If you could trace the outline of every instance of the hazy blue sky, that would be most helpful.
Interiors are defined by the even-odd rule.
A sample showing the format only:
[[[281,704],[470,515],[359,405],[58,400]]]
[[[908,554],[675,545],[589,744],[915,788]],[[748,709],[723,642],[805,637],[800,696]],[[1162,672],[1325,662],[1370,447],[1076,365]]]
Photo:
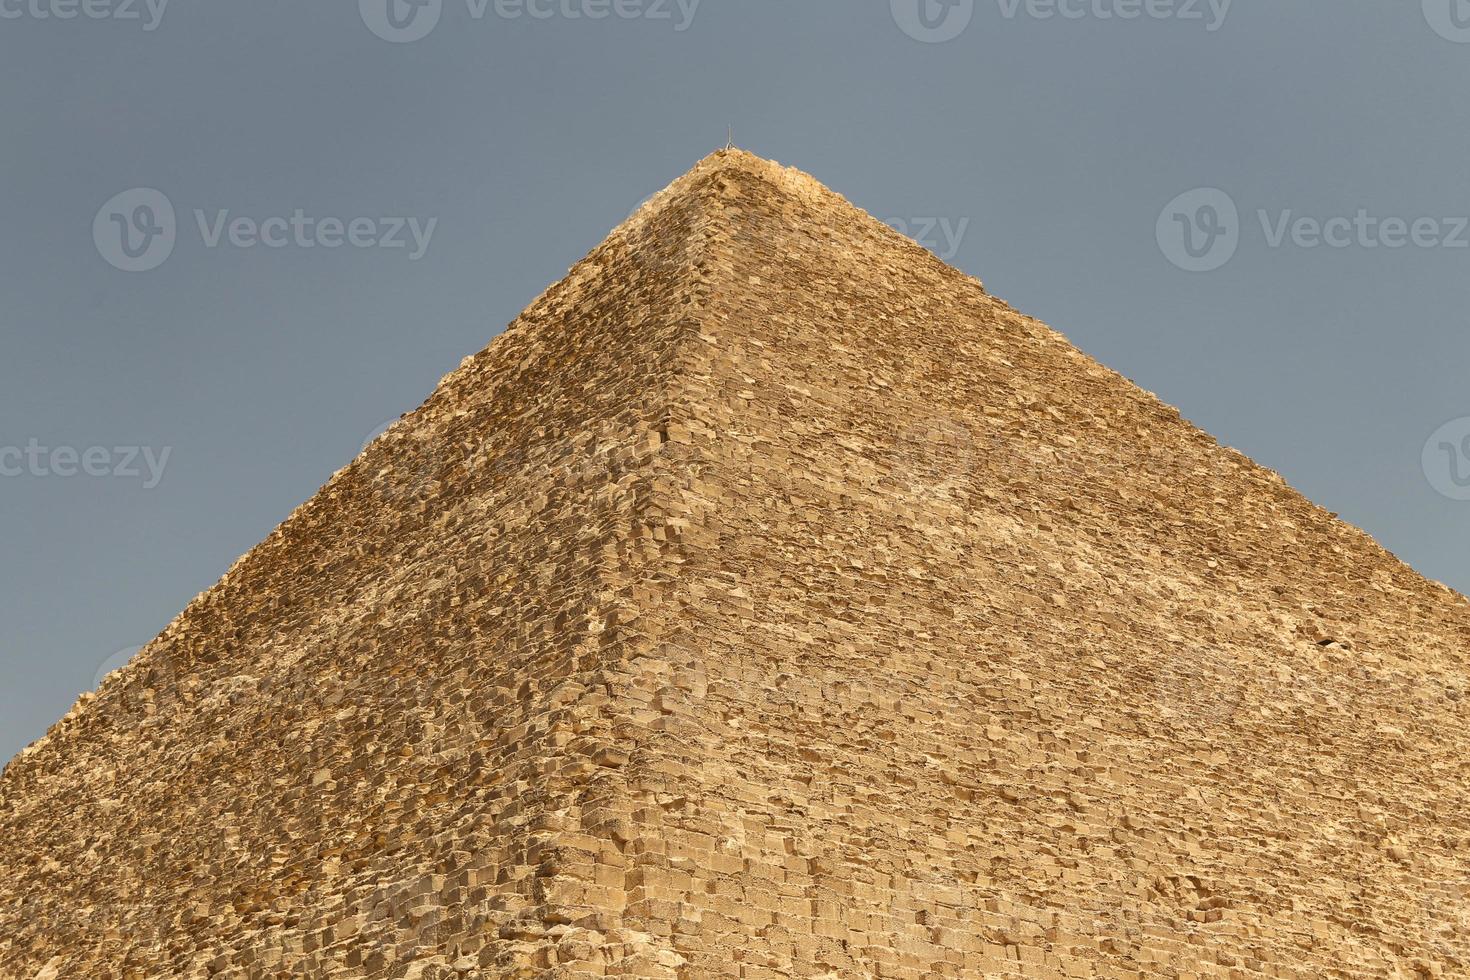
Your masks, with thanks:
[[[393,418],[418,404],[442,375],[486,342],[642,200],[726,140],[808,171],[878,216],[895,220],[1003,296],[1372,534],[1430,577],[1470,590],[1470,337],[1465,321],[1470,281],[1470,2],[1447,0],[1347,4],[1154,0],[701,0],[369,0],[323,3],[113,0],[0,0],[0,277],[0,759],[42,734],[118,651],[143,644]]]

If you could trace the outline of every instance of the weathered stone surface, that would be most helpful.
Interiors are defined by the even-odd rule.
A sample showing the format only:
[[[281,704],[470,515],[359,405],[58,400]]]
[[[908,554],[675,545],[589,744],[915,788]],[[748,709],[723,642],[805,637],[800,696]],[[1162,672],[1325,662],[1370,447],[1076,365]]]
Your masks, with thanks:
[[[1470,975],[1470,740],[1465,725],[1470,608],[1158,402],[805,176],[736,151],[715,154],[654,199],[197,600],[142,655],[7,767],[0,783],[0,976],[35,980],[188,978],[737,977],[1053,978],[1450,977]]]

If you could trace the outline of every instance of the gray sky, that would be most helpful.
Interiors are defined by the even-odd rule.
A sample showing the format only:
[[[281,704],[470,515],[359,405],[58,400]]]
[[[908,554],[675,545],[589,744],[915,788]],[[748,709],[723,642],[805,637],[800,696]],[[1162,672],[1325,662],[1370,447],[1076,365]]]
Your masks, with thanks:
[[[442,375],[486,342],[642,200],[726,140],[808,171],[878,216],[896,221],[1004,297],[1370,533],[1427,575],[1467,591],[1470,583],[1470,348],[1465,315],[1469,288],[1470,2],[1327,3],[1124,0],[878,0],[416,0],[302,3],[126,0],[0,0],[0,267],[5,299],[0,314],[0,759],[41,735],[118,651],[141,645],[348,460],[384,422],[418,405]]]

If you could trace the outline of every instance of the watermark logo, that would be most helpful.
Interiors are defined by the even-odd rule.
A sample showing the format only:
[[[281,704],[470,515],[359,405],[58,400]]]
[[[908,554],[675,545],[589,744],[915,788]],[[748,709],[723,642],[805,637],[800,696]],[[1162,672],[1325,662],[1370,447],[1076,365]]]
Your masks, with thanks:
[[[892,479],[901,493],[911,497],[947,496],[962,491],[968,483],[975,468],[978,451],[973,431],[960,420],[946,416],[937,416],[906,426],[896,434],[889,448],[887,462]]]
[[[1155,675],[1155,694],[1166,715],[1189,728],[1207,732],[1230,726],[1243,711],[1245,692],[1237,665],[1220,651],[1206,647],[1180,646],[1174,648],[1174,656],[1160,666]]]
[[[99,210],[94,218],[93,237],[98,251],[108,263],[121,270],[129,272],[144,272],[158,267],[171,255],[175,245],[177,228],[174,207],[168,197],[156,189],[139,187],[124,191],[109,199]]]
[[[1470,879],[1427,881],[1421,889],[1421,924],[1425,944],[1437,958],[1461,961],[1470,956]]]
[[[1423,471],[1431,487],[1445,498],[1460,501],[1470,500],[1470,417],[1461,417],[1445,423],[1432,433],[1423,446],[1421,460]]]
[[[892,15],[896,23],[903,32],[915,40],[926,43],[943,43],[954,39],[966,30],[974,16],[975,0],[890,0]]]
[[[1218,269],[1230,261],[1239,246],[1241,234],[1238,210],[1231,196],[1218,188],[1198,188],[1179,195],[1167,204],[1160,213],[1156,225],[1156,238],[1162,254],[1178,268],[1192,272],[1206,272]]]
[[[315,216],[298,207],[287,214],[259,217],[235,214],[229,209],[192,209],[192,222],[184,226],[198,233],[200,245],[208,249],[315,249],[334,250],[345,246],[360,250],[405,251],[410,262],[419,261],[427,253],[438,224],[438,217],[421,218],[414,216],[353,217]],[[112,266],[127,272],[145,272],[158,268],[172,255],[181,233],[173,204],[164,193],[150,188],[135,188],[114,196],[98,211],[93,224],[94,243],[102,257]]]
[[[1470,43],[1470,0],[1423,0],[1423,12],[1428,23],[1436,33],[1447,40],[1458,43]]]
[[[409,43],[422,39],[434,30],[442,15],[443,0],[359,0],[359,7],[362,20],[372,33],[386,41],[394,43]]]
[[[153,32],[160,24],[170,0],[0,0],[0,19],[9,20],[28,19],[38,21],[54,20],[69,21],[80,17],[87,20],[138,21],[145,32]]]
[[[108,676],[130,663],[143,648],[142,646],[132,646],[116,651],[104,660],[98,667],[92,679],[90,690],[96,691]]]
[[[630,246],[627,254],[631,262],[644,269],[659,270],[687,268],[699,246],[688,234],[662,234],[652,229],[646,229],[622,240]],[[657,192],[646,197],[630,211],[624,223],[631,221],[651,201],[657,196]]]
[[[376,458],[388,461],[369,475],[374,491],[381,497],[391,500],[414,500],[431,492],[446,462],[439,447],[433,444],[420,432],[408,431],[397,441],[394,457],[390,460],[382,456]],[[360,452],[365,455],[371,446],[400,420],[396,417],[377,426],[363,441]]]
[[[141,479],[144,489],[153,489],[161,483],[173,447],[128,446],[106,447],[45,446],[32,436],[24,445],[0,445],[0,479],[26,477],[39,478],[72,478],[80,476],[95,478]]]

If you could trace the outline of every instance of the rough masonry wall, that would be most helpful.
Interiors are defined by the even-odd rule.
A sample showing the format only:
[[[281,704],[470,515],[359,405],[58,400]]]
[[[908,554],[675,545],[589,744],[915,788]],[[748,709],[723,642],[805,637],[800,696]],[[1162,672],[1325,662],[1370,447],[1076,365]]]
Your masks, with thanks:
[[[661,713],[661,732],[639,742],[629,780],[644,797],[624,927],[664,936],[688,966],[665,977],[1450,977],[1470,975],[1470,796],[1466,661],[1470,616],[1465,599],[1420,578],[1357,531],[1303,500],[1279,479],[1182,422],[1176,413],[803,176],[745,155],[720,170],[720,237],[711,247],[711,298],[681,404],[681,567],[662,608],[669,636],[662,655],[638,661],[643,701]]]
[[[731,151],[710,157],[644,208],[196,602],[143,654],[5,770],[0,793],[0,976],[36,980],[534,977],[1092,978],[1470,976],[1466,700],[1467,607],[1164,406],[801,174]]]
[[[458,977],[535,975],[570,926],[557,909],[563,846],[616,795],[623,756],[598,706],[608,698],[601,670],[622,659],[641,578],[629,570],[666,546],[650,465],[665,441],[675,352],[693,328],[688,312],[700,290],[689,268],[700,238],[698,202],[667,194],[625,225],[479,355],[466,360],[419,410],[393,427],[179,617],[157,640],[6,768],[0,794],[0,977],[33,980]],[[597,935],[598,945],[631,962],[656,954],[646,936]],[[621,905],[622,879],[600,902]]]

